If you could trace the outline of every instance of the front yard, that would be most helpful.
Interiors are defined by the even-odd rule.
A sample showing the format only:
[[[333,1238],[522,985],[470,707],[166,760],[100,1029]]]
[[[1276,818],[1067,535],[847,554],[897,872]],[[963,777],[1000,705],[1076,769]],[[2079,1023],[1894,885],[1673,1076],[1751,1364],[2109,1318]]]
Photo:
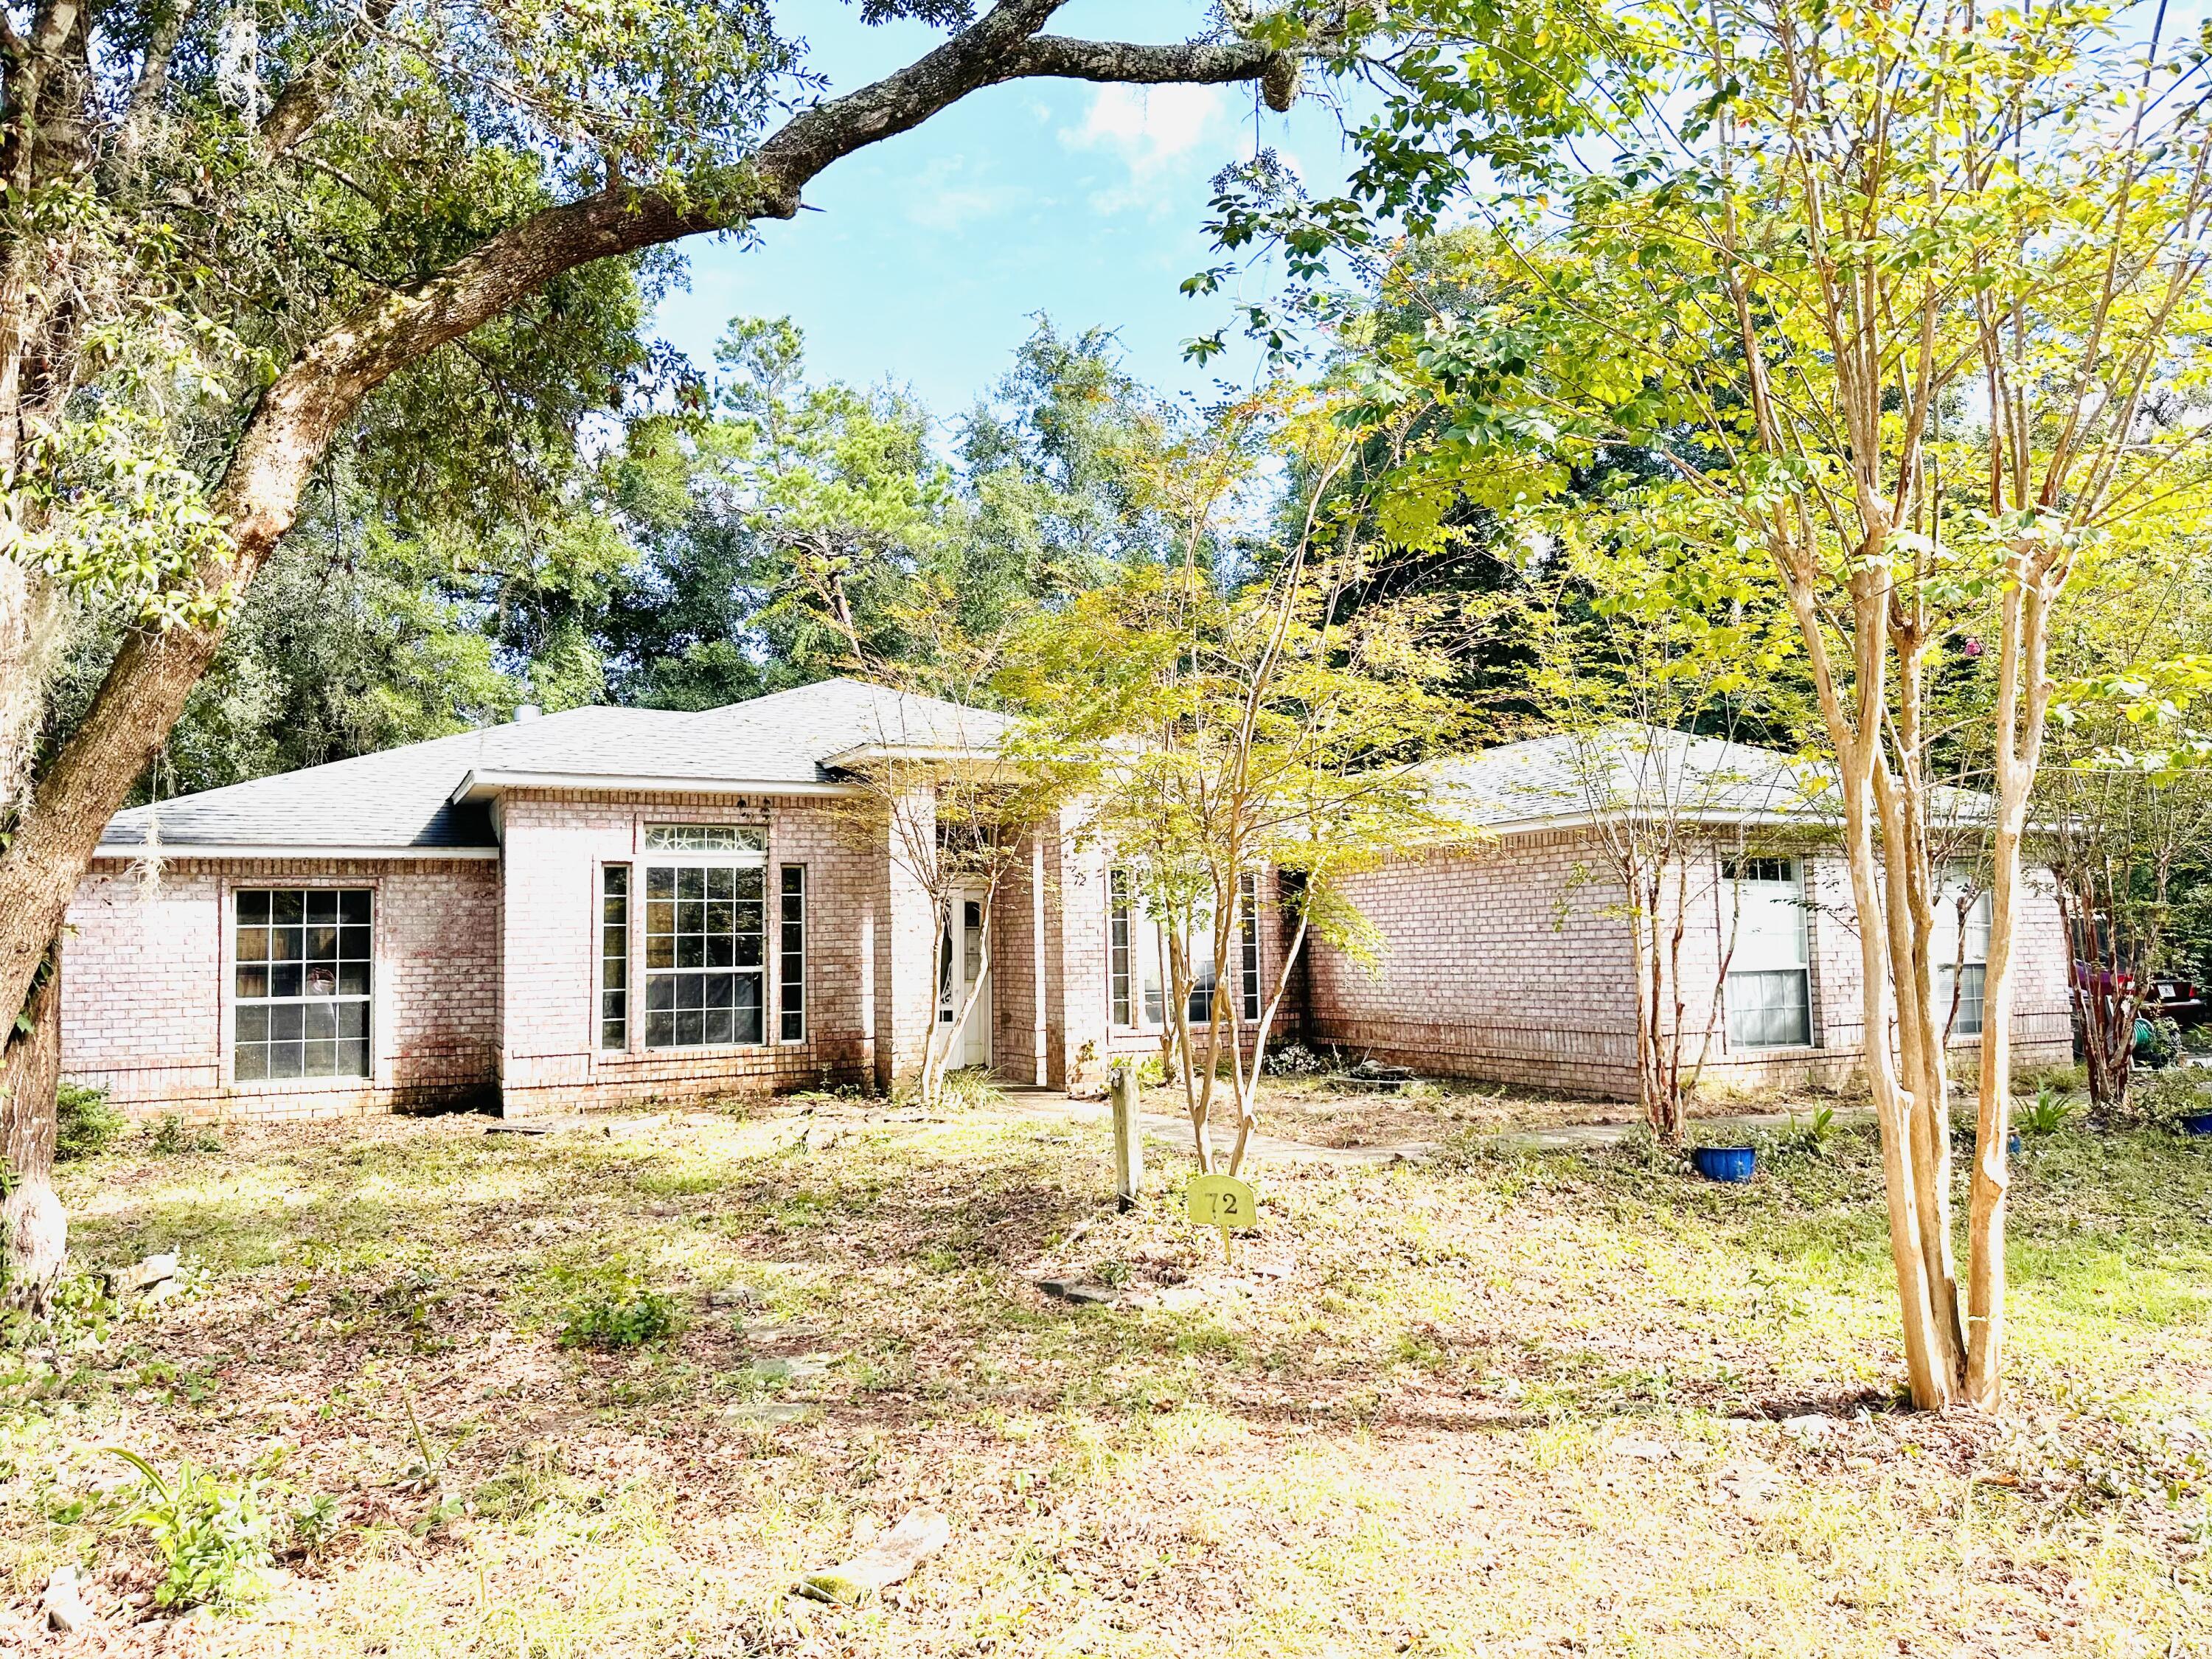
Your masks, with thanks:
[[[1177,1218],[1171,1162],[1137,1213],[1115,1214],[1102,1130],[992,1110],[933,1124],[831,1102],[624,1120],[543,1137],[489,1133],[481,1117],[231,1133],[216,1150],[143,1134],[64,1174],[84,1268],[180,1250],[184,1293],[129,1312],[77,1285],[59,1344],[0,1351],[0,1647],[33,1645],[32,1608],[55,1565],[81,1562],[95,1624],[58,1650],[541,1656],[619,1653],[1253,1656],[1391,1653],[2211,1655],[2212,1148],[2160,1137],[2051,1136],[2023,1158],[2014,1235],[2016,1413],[2003,1422],[1902,1413],[1875,1153],[1862,1134],[1766,1159],[1753,1187],[1719,1188],[1629,1153],[1492,1157],[1469,1134],[1431,1162],[1261,1171],[1265,1224],[1224,1272],[1218,1242]],[[139,1451],[171,1480],[184,1459],[235,1486],[258,1474],[280,1569],[249,1606],[173,1620],[151,1601],[161,1577],[136,1474],[108,1447]],[[884,1602],[852,1611],[788,1600],[785,1588],[921,1504],[951,1518],[951,1545]],[[1040,1291],[1042,1278],[1073,1279],[1108,1300],[1079,1304]]]

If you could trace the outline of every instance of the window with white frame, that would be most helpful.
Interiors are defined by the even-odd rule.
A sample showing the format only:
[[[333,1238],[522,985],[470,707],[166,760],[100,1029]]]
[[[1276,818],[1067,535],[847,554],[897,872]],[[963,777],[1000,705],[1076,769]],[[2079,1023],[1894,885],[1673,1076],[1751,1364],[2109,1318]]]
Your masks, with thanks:
[[[630,866],[613,863],[602,867],[600,904],[600,1046],[603,1050],[620,1052],[627,1048],[629,1037],[629,917]]]
[[[1930,951],[1936,981],[1936,1016],[1939,1022],[1950,1018],[1956,992],[1956,1015],[1951,1029],[1956,1036],[1976,1036],[1983,1031],[1987,953],[1991,926],[1991,895],[1976,882],[1971,871],[1960,866],[1946,870],[1935,908]]]
[[[1744,1048],[1806,1046],[1811,1043],[1808,913],[1801,863],[1790,858],[1759,857],[1723,860],[1721,899],[1724,917],[1733,917],[1726,988],[1728,1030],[1733,1045]]]
[[[234,1075],[238,1081],[307,1078],[368,1078],[370,1074],[369,1036],[372,984],[372,894],[367,889],[241,889],[234,894]]]
[[[703,854],[728,853],[765,854],[768,833],[763,826],[750,825],[675,823],[653,823],[645,827],[644,843],[646,850]]]
[[[649,1049],[758,1044],[765,1041],[765,863],[757,852],[744,862],[708,857],[646,866],[644,1046]]]
[[[803,1042],[805,1036],[805,866],[788,864],[781,866],[780,877],[778,1017],[780,1040],[786,1042]]]
[[[1167,939],[1163,925],[1133,898],[1133,884],[1127,871],[1116,868],[1109,873],[1109,981],[1110,1023],[1118,1027],[1158,1028],[1166,1022]],[[1247,1022],[1258,1018],[1260,998],[1258,877],[1249,872],[1240,878],[1237,935],[1229,957],[1236,980],[1238,1015]],[[1190,988],[1186,1014],[1192,1024],[1203,1024],[1210,1018],[1215,981],[1213,927],[1209,915],[1194,919],[1188,938]]]

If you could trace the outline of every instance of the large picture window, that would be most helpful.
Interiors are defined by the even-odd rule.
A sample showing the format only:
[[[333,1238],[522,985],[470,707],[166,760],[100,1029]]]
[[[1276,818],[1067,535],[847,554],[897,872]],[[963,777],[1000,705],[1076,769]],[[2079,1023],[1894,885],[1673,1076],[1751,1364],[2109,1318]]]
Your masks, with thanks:
[[[764,1041],[764,869],[761,865],[685,864],[647,868],[645,1047],[653,1048],[756,1044]]]
[[[304,1078],[366,1078],[370,1075],[369,1021],[372,986],[371,892],[365,889],[244,889],[235,893],[234,1075],[238,1081]]]
[[[1168,946],[1162,926],[1133,898],[1133,883],[1126,871],[1115,868],[1109,873],[1109,986],[1110,1022],[1117,1027],[1158,1028],[1165,1023]],[[1247,1023],[1258,1019],[1260,1001],[1260,964],[1257,874],[1248,872],[1240,878],[1240,916],[1230,957],[1238,1013]],[[1191,984],[1186,1012],[1188,1022],[1200,1026],[1210,1020],[1214,986],[1214,938],[1211,918],[1201,917],[1193,924],[1188,942]]]
[[[1723,861],[1721,901],[1725,911],[1732,906],[1735,921],[1726,987],[1729,1035],[1735,1046],[1744,1048],[1806,1046],[1811,1043],[1808,919],[1801,866],[1795,859],[1748,858]]]

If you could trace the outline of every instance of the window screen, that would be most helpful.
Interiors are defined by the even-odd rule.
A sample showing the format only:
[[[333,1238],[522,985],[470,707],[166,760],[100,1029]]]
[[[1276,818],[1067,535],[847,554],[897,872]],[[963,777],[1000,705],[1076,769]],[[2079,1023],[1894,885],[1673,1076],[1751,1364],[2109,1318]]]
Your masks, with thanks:
[[[369,1019],[372,974],[371,892],[366,889],[246,889],[235,894],[234,1073],[238,1081],[325,1077],[365,1078],[369,1075]]]

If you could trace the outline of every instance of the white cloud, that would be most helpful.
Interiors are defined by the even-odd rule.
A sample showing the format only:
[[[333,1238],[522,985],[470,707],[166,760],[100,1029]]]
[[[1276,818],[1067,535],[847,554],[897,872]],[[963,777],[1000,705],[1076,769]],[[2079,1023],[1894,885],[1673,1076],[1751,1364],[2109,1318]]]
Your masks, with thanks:
[[[1028,191],[1013,185],[988,183],[970,173],[965,156],[934,158],[916,179],[905,216],[909,222],[926,229],[951,233],[1018,207],[1027,199]]]
[[[1091,200],[1094,209],[1105,213],[1158,202],[1142,188],[1186,162],[1224,117],[1224,103],[1219,90],[1210,87],[1170,84],[1149,88],[1111,84],[1096,92],[1079,126],[1060,130],[1060,142],[1074,149],[1107,151],[1119,155],[1128,167],[1128,180],[1125,187],[1096,192]]]

